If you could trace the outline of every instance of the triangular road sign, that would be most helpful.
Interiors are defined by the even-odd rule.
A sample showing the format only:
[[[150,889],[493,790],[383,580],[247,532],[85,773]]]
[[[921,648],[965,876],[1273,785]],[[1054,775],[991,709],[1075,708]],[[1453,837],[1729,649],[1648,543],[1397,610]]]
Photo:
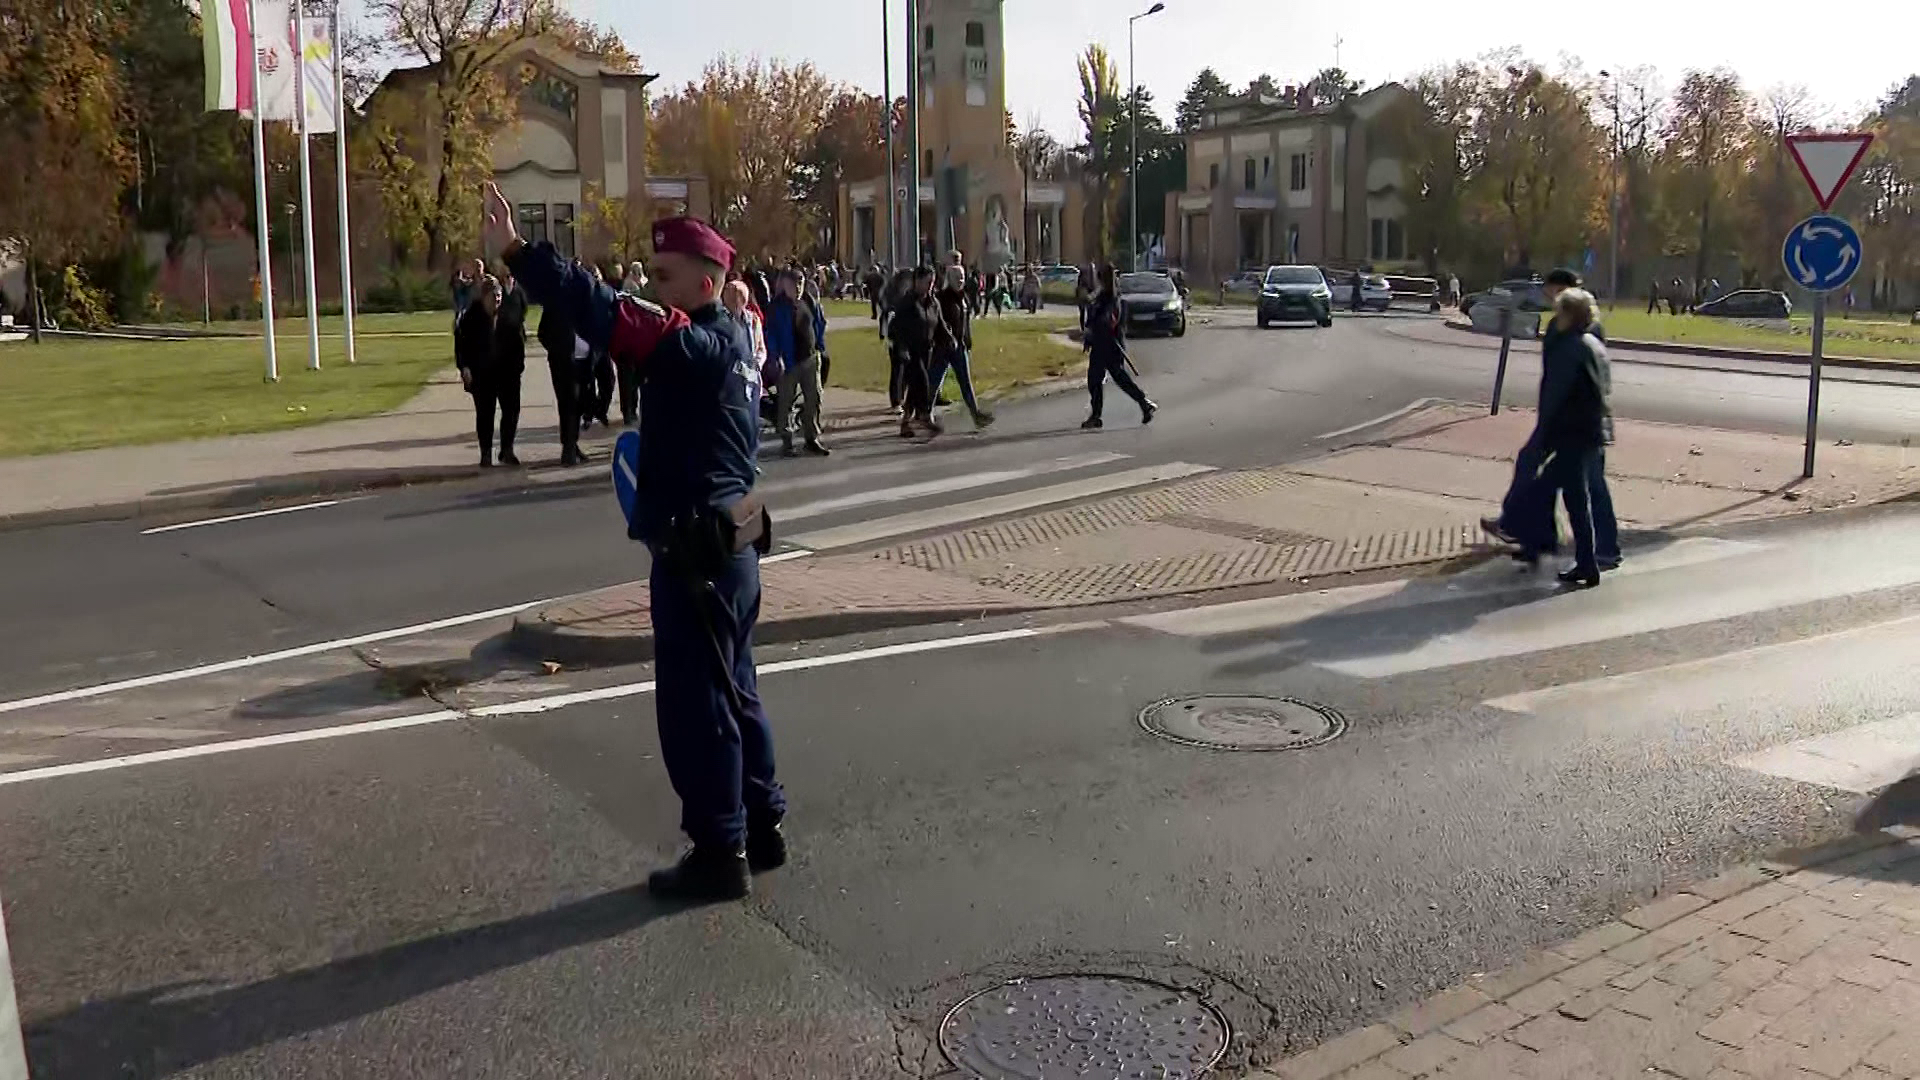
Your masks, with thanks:
[[[1822,210],[1827,210],[1844,187],[1865,155],[1873,136],[1867,133],[1847,133],[1843,134],[1803,134],[1786,136],[1787,145]]]

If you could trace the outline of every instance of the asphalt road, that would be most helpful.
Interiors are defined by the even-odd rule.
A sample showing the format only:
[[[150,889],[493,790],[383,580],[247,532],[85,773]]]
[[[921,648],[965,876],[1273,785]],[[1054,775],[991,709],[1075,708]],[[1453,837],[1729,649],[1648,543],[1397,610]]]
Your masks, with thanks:
[[[480,612],[633,579],[646,572],[640,553],[623,537],[601,468],[555,482],[497,480],[389,492],[323,509],[150,535],[140,531],[165,522],[114,522],[0,533],[0,564],[9,568],[6,602],[0,605],[0,682],[13,698]],[[804,506],[806,529],[1058,483],[1096,466],[1065,467],[1093,455],[1115,455],[1106,472],[1180,461],[1224,467],[1273,464],[1321,451],[1322,435],[1354,427],[1427,396],[1480,402],[1490,398],[1494,356],[1486,344],[1420,315],[1342,317],[1331,329],[1253,327],[1251,312],[1231,311],[1177,341],[1144,341],[1135,348],[1149,391],[1166,407],[1152,426],[1140,428],[1126,399],[1109,389],[1108,429],[1083,434],[1084,393],[1065,392],[1006,405],[989,435],[953,434],[929,445],[906,445],[886,434],[845,443],[829,461],[766,459],[764,488],[779,515]],[[1794,433],[1804,421],[1804,379],[1624,363],[1615,366],[1615,412],[1629,417]],[[1832,382],[1824,390],[1825,436],[1895,443],[1920,429],[1920,390],[1911,384]],[[1516,347],[1504,399],[1523,405],[1538,381],[1537,349]]]
[[[1729,864],[1845,834],[1874,800],[1805,781],[1777,752],[1805,738],[1847,738],[1871,721],[1908,733],[1867,739],[1856,765],[1896,780],[1920,753],[1912,608],[1920,593],[1916,513],[1900,507],[1629,549],[1627,569],[1591,593],[1564,594],[1507,566],[1336,591],[1039,627],[1013,622],[957,639],[941,629],[762,651],[798,857],[743,906],[663,911],[631,888],[646,868],[674,851],[675,806],[658,764],[645,667],[597,672],[562,687],[494,686],[442,722],[8,784],[0,776],[0,879],[36,1077],[922,1077],[945,1071],[931,1040],[946,1009],[970,992],[1019,975],[1093,971],[1155,978],[1206,995],[1239,1033],[1223,1075],[1336,1033]],[[1263,754],[1200,749],[1148,736],[1136,714],[1160,698],[1197,693],[1285,696],[1338,710],[1345,734],[1311,748]],[[270,666],[204,689],[243,704],[282,680]],[[344,711],[309,724],[357,722],[370,711]],[[149,699],[134,693],[117,707],[144,716]]]

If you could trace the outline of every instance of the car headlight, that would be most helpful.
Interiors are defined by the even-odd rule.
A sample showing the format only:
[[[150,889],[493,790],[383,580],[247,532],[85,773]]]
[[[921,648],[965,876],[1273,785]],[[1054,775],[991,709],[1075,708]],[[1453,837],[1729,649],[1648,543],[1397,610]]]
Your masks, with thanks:
[[[1178,297],[1167,300],[1164,306],[1164,310],[1172,312],[1179,312],[1183,305]]]
[[[1261,291],[1261,296],[1268,298],[1277,298],[1279,295],[1279,290],[1263,288]]]
[[[1331,299],[1331,290],[1324,288],[1316,290],[1312,295],[1315,299]]]

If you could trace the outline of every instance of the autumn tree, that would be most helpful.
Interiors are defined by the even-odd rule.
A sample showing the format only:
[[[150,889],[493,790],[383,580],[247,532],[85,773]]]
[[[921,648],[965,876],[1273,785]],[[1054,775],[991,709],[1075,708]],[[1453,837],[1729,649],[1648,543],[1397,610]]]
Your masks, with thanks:
[[[1479,163],[1479,152],[1473,144],[1473,125],[1480,94],[1478,72],[1466,64],[1422,74],[1409,85],[1410,97],[1383,115],[1383,129],[1401,152],[1408,249],[1423,258],[1430,273],[1439,273],[1443,263],[1457,267],[1469,256],[1470,227],[1466,220],[1467,185]]]
[[[1076,60],[1081,90],[1077,110],[1086,138],[1086,178],[1089,188],[1087,235],[1093,239],[1094,250],[1102,261],[1109,260],[1112,250],[1112,227],[1125,165],[1125,155],[1116,155],[1116,133],[1122,129],[1122,99],[1116,70],[1106,48],[1095,42]]]
[[[629,50],[618,32],[609,27],[601,27],[562,10],[555,10],[549,14],[545,33],[563,47],[594,58],[603,66],[616,72],[639,73],[641,69],[639,57]]]
[[[431,265],[441,266],[454,250],[472,246],[477,237],[478,201],[472,194],[492,172],[491,153],[495,137],[514,118],[516,87],[502,67],[509,53],[555,25],[554,0],[370,0],[366,10],[383,25],[386,47],[422,65],[421,86],[409,84],[390,94],[375,94],[369,105],[373,162],[390,228],[403,250],[417,239]]]
[[[1176,130],[1184,133],[1198,129],[1206,114],[1233,97],[1231,88],[1210,66],[1201,70],[1187,89],[1176,109],[1175,118]]]
[[[1672,96],[1672,110],[1665,126],[1662,164],[1668,211],[1676,221],[1690,221],[1694,226],[1695,280],[1706,280],[1712,252],[1729,247],[1733,241],[1728,202],[1747,161],[1750,135],[1748,98],[1737,76],[1729,70],[1688,72]]]
[[[1891,306],[1898,281],[1920,286],[1920,74],[1889,90],[1865,121],[1865,128],[1875,133],[1875,141],[1848,190],[1850,199],[1857,201],[1857,213],[1863,225],[1863,244],[1886,292],[1880,303]]]
[[[805,202],[811,207],[814,220],[825,224],[836,219],[838,189],[849,181],[883,175],[886,166],[885,147],[886,103],[881,97],[848,87],[835,91],[817,125],[806,152],[797,165],[797,177]]]
[[[116,208],[133,173],[134,153],[127,139],[127,108],[121,74],[113,56],[113,46],[124,29],[124,11],[89,0],[0,0],[0,131],[0,235],[18,245],[28,267],[30,303],[35,303],[43,269],[109,250],[119,238],[124,223]],[[38,338],[39,319],[29,320]]]
[[[652,116],[654,158],[661,172],[703,175],[709,180],[715,224],[731,236],[744,257],[755,258],[782,256],[810,247],[823,220],[818,207],[808,202],[806,162],[817,151],[816,136],[837,90],[813,65],[723,58],[709,64],[699,79],[655,101]]]
[[[1586,90],[1578,84],[1548,75],[1537,66],[1508,64],[1500,71],[1482,77],[1483,98],[1475,118],[1475,137],[1480,149],[1482,169],[1474,184],[1493,225],[1501,232],[1505,259],[1515,268],[1533,268],[1542,257],[1555,260],[1578,253],[1591,232],[1605,168],[1604,139],[1593,120]]]
[[[1817,119],[1817,108],[1809,91],[1803,86],[1778,86],[1767,92],[1755,105],[1748,119],[1749,165],[1740,175],[1739,204],[1735,219],[1740,239],[1738,248],[1743,275],[1750,280],[1771,280],[1779,274],[1778,248],[1788,229],[1811,209],[1807,192],[1786,143],[1786,137],[1811,128]]]
[[[608,253],[619,263],[634,261],[650,262],[652,256],[651,237],[653,215],[644,203],[621,197],[609,197],[601,184],[589,183],[584,185],[578,225],[581,230],[600,237],[605,241]]]

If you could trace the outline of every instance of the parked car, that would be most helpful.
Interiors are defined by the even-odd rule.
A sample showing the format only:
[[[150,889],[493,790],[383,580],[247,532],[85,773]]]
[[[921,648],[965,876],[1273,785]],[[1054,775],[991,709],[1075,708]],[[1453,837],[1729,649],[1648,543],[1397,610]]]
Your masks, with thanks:
[[[1222,284],[1223,291],[1232,294],[1254,294],[1261,291],[1263,279],[1263,272],[1250,270],[1236,273],[1228,277]]]
[[[1039,274],[1042,284],[1074,284],[1079,280],[1080,270],[1074,266],[1061,264],[1042,268]]]
[[[1435,278],[1384,274],[1392,293],[1393,302],[1435,312],[1440,308],[1439,283]]]
[[[1122,309],[1127,320],[1129,333],[1160,332],[1175,337],[1184,336],[1187,326],[1187,304],[1170,275],[1160,272],[1139,272],[1118,274],[1116,284]]]
[[[1391,286],[1382,274],[1362,274],[1362,309],[1385,311],[1391,306],[1393,295]],[[1329,285],[1333,307],[1344,310],[1352,309],[1352,276],[1351,272],[1323,272]]]
[[[1735,291],[1700,304],[1695,313],[1703,316],[1783,319],[1790,317],[1792,310],[1791,300],[1785,293],[1771,290],[1748,289]]]
[[[1262,329],[1281,321],[1311,321],[1324,328],[1332,325],[1331,303],[1332,294],[1320,269],[1314,265],[1289,265],[1270,266],[1262,277],[1257,308],[1257,323]]]
[[[1469,294],[1461,299],[1460,309],[1462,313],[1470,315],[1473,308],[1482,301],[1489,298],[1502,299],[1511,297],[1515,299],[1514,310],[1537,313],[1550,310],[1551,306],[1544,294],[1542,282],[1537,278],[1516,278],[1507,280],[1488,289]]]

